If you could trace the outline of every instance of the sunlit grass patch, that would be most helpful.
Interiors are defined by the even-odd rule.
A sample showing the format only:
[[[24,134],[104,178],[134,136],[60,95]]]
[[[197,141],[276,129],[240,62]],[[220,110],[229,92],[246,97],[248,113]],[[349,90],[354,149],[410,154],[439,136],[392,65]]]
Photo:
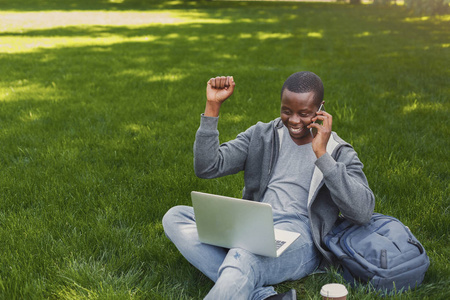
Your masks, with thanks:
[[[125,11],[116,12],[106,11],[54,11],[32,12],[0,12],[0,32],[16,32],[20,33],[26,30],[36,30],[72,26],[141,26],[155,24],[178,24],[201,23],[226,23],[230,20],[222,20],[214,18],[210,18],[207,14],[196,11],[173,10],[171,11],[159,11],[147,12]]]
[[[210,18],[205,13],[177,10],[179,11],[139,12],[126,11],[122,12],[86,11],[75,11],[65,12],[61,11],[14,13],[0,13],[0,32],[2,36],[0,46],[0,53],[17,53],[34,51],[44,48],[75,47],[90,45],[109,45],[126,42],[152,42],[157,38],[150,34],[145,36],[123,36],[104,30],[116,27],[125,28],[129,30],[137,30],[151,26],[177,26],[185,24],[218,24],[227,23],[231,21],[226,19]],[[65,37],[57,33],[59,29],[69,31]],[[177,34],[173,33],[164,38],[177,38]]]
[[[309,37],[317,38],[321,38],[323,37],[322,34],[323,33],[317,32],[310,32],[306,35]]]
[[[45,85],[37,83],[31,83],[26,79],[15,81],[12,82],[0,83],[0,102],[9,101],[33,100],[36,101],[57,101],[59,97],[56,88],[56,84],[53,82],[49,82]]]
[[[286,39],[292,37],[292,34],[290,33],[274,33],[258,32],[258,36],[257,34],[258,39],[262,40],[271,39]]]
[[[94,46],[106,46],[126,42],[138,42],[147,43],[156,40],[156,37],[149,36],[139,37],[128,37],[109,35],[111,36],[94,38],[86,37],[71,37],[70,39],[66,37],[48,37],[44,38],[40,37],[6,37],[2,38],[2,44],[0,47],[0,53],[23,53],[37,51],[44,49],[55,48],[73,47]]]
[[[403,113],[407,113],[415,111],[426,112],[430,113],[431,112],[435,112],[441,110],[445,110],[444,105],[441,103],[420,103],[420,102],[416,100],[413,104],[408,105],[403,108]]]

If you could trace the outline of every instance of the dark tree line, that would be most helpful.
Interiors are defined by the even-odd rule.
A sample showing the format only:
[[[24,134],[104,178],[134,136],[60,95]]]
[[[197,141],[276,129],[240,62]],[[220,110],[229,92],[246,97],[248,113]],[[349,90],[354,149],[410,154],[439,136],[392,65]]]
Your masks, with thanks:
[[[421,15],[428,15],[445,14],[450,11],[449,4],[450,4],[450,0],[404,0],[406,8],[412,11],[416,14]],[[396,0],[373,0],[373,4],[382,5],[390,5],[396,2]],[[362,3],[362,0],[349,0],[349,3],[357,5]]]

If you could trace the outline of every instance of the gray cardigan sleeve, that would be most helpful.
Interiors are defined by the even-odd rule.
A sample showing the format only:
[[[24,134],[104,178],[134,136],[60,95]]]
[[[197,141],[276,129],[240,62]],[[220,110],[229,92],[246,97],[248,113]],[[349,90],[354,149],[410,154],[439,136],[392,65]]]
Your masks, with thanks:
[[[219,140],[219,132],[217,128],[219,117],[207,117],[202,114],[201,119],[200,126],[197,131],[194,146],[194,170],[196,175],[201,178],[215,178],[236,173],[244,169],[247,153],[251,128],[237,136],[236,139],[220,145]]]
[[[363,172],[363,165],[359,159],[357,154],[351,146],[344,146],[339,149],[339,153],[337,153],[336,160],[329,154],[325,154],[316,161],[316,164],[323,174],[325,183],[330,192],[332,201],[335,203],[344,217],[357,224],[364,224],[369,222],[373,212],[375,204],[375,198],[373,193],[369,187],[365,174]]]

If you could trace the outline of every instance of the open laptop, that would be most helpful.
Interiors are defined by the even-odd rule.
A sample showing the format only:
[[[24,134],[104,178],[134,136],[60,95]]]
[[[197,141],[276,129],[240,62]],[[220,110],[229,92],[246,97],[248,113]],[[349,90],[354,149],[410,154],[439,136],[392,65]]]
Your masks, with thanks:
[[[274,257],[280,256],[300,235],[299,233],[276,229],[274,228],[272,210],[270,204],[217,195],[192,191],[191,195],[197,227],[199,239],[202,243],[210,244],[226,248],[242,248],[259,255]]]

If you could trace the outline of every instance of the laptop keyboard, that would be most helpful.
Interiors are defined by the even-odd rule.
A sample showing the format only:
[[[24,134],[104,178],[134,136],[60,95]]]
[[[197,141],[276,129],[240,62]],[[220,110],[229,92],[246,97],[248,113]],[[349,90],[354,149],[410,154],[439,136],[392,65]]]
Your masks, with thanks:
[[[285,241],[277,240],[276,241],[276,248],[277,250],[286,243]]]

